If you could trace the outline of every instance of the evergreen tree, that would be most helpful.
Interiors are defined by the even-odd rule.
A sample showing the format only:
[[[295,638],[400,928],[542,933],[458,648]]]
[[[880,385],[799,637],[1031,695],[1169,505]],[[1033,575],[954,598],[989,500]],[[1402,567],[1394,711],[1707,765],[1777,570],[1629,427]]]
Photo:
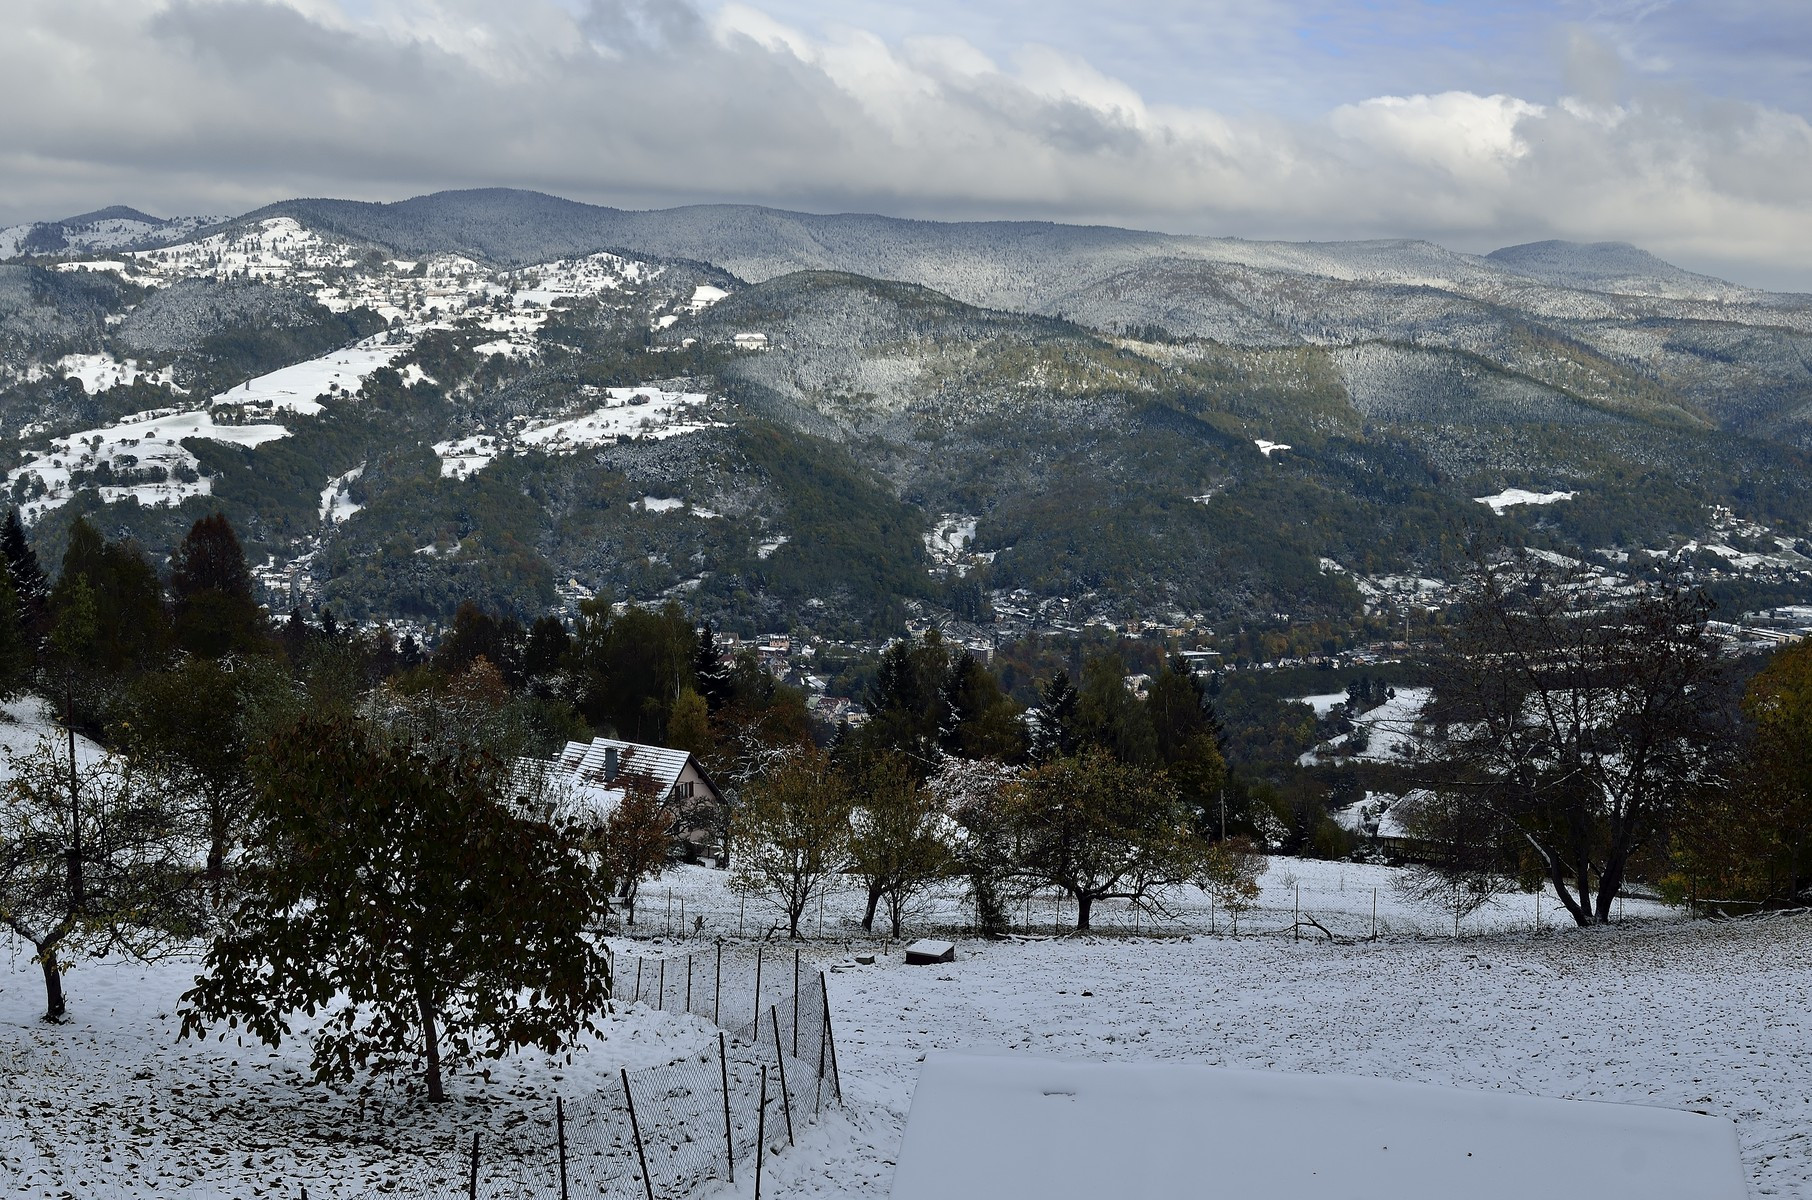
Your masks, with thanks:
[[[192,654],[211,659],[231,654],[269,650],[265,616],[254,595],[252,579],[238,537],[223,514],[216,513],[196,521],[171,558],[171,591],[174,607],[176,643]]]
[[[1060,670],[1039,689],[1039,701],[1032,711],[1029,752],[1033,762],[1044,763],[1073,756],[1081,745],[1081,733],[1078,727],[1078,695],[1066,671]]]
[[[0,553],[4,553],[7,571],[18,603],[18,618],[28,645],[33,650],[48,628],[49,581],[25,532],[17,506],[9,510],[4,527],[0,529]]]

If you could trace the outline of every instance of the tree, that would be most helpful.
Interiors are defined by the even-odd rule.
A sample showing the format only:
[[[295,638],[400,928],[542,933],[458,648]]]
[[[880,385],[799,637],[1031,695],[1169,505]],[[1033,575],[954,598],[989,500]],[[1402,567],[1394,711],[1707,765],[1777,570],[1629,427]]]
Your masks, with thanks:
[[[1081,732],[1078,726],[1078,695],[1067,673],[1060,670],[1038,690],[1039,700],[1030,713],[1029,753],[1033,763],[1046,763],[1075,755],[1081,744]]]
[[[686,751],[702,758],[714,748],[708,703],[704,697],[688,687],[682,691],[676,700],[667,727],[665,744],[669,747]]]
[[[155,782],[115,758],[78,766],[47,739],[18,759],[8,754],[11,777],[0,810],[0,921],[32,946],[46,986],[46,1020],[63,1021],[67,1010],[61,976],[72,954],[121,952],[144,958],[198,933],[201,920],[190,902],[189,848],[178,813]]]
[[[1499,842],[1503,829],[1486,806],[1476,804],[1466,795],[1417,789],[1390,810],[1414,846],[1410,860],[1396,876],[1394,883],[1403,896],[1452,918],[1457,937],[1461,920],[1512,885],[1505,866],[1515,863],[1515,855]]]
[[[6,570],[19,604],[18,618],[28,645],[34,648],[48,628],[48,613],[49,581],[25,532],[17,506],[9,509],[4,526],[0,528],[0,553],[4,554]]]
[[[673,845],[675,818],[652,781],[645,776],[630,774],[621,777],[624,793],[621,801],[608,815],[598,838],[606,877],[618,897],[624,902],[628,923],[634,924],[636,899],[642,880],[657,877],[666,869]]]
[[[223,514],[217,513],[197,520],[172,555],[170,588],[174,604],[174,631],[177,644],[197,656],[216,659],[232,653],[269,652],[270,640],[265,615],[255,599],[251,576],[237,535]]]
[[[443,1069],[533,1044],[554,1053],[588,1030],[610,994],[609,962],[585,933],[607,909],[608,893],[572,830],[498,804],[505,776],[501,764],[485,755],[428,747],[343,718],[310,717],[266,747],[257,774],[258,837],[254,847],[261,886],[245,895],[206,954],[205,972],[184,998],[183,1033],[200,1036],[211,1024],[228,1020],[274,1046],[288,1033],[291,1012],[328,1013],[314,1034],[313,1067],[317,1079],[348,1078],[358,1069],[422,1068],[430,1101],[444,1099]]]
[[[944,752],[970,758],[991,758],[1003,761],[1022,761],[1026,750],[1025,731],[1018,706],[1005,693],[991,672],[965,649],[951,661],[942,689],[942,706],[946,721],[940,739]]]
[[[1729,789],[1704,789],[1694,797],[1675,834],[1674,851],[1681,877],[1672,882],[1682,894],[1761,903],[1798,904],[1812,870],[1812,642],[1802,641],[1779,649],[1749,682],[1740,705],[1750,731]]]
[[[1010,928],[1009,904],[1018,898],[1011,894],[1014,881],[1014,849],[1008,802],[1009,793],[1020,772],[996,761],[946,757],[924,786],[961,830],[952,847],[954,869],[967,878],[980,932],[986,937],[1002,937]]]
[[[1089,929],[1093,903],[1103,899],[1126,899],[1136,904],[1152,904],[1159,889],[1190,879],[1200,859],[1200,847],[1189,831],[1188,814],[1161,770],[1120,762],[1099,748],[1034,768],[1009,791],[1008,820],[1016,844],[1015,869],[1031,882],[1065,890],[1077,904],[1077,931]]]
[[[1203,850],[1195,883],[1212,896],[1229,918],[1236,936],[1240,916],[1255,906],[1261,893],[1259,881],[1269,865],[1266,857],[1246,838],[1235,836],[1212,842]]]
[[[882,755],[871,759],[861,777],[861,791],[851,817],[850,857],[853,870],[867,885],[867,902],[862,928],[871,931],[879,902],[885,901],[893,936],[900,937],[904,915],[914,899],[951,872],[953,861],[950,844],[951,822],[936,794],[920,784],[910,766],[897,755]]]
[[[1126,683],[1125,663],[1114,653],[1104,653],[1091,658],[1085,663],[1081,687],[1077,693],[1076,722],[1081,745],[1105,749],[1121,762],[1151,765],[1158,763],[1156,735],[1145,706]]]
[[[1607,922],[1626,881],[1633,855],[1652,842],[1664,843],[1693,794],[1723,784],[1728,681],[1706,627],[1712,604],[1700,593],[1657,585],[1630,599],[1605,597],[1582,575],[1525,555],[1492,562],[1481,555],[1468,582],[1462,607],[1436,668],[1431,770],[1433,789],[1467,797],[1493,819],[1472,827],[1505,845],[1525,847],[1579,926]]]
[[[735,866],[732,882],[737,889],[774,899],[786,913],[790,938],[799,939],[799,922],[813,899],[821,895],[845,865],[850,832],[850,805],[847,784],[828,757],[816,748],[803,747],[781,756],[745,787],[733,834]]]
[[[1222,753],[1219,724],[1203,685],[1180,659],[1172,657],[1153,681],[1145,705],[1155,738],[1157,756],[1185,804],[1191,809],[1198,834],[1217,833],[1218,801],[1228,775]]]
[[[203,657],[184,657],[167,671],[146,673],[130,685],[120,742],[136,761],[164,782],[170,793],[191,801],[206,851],[205,879],[214,904],[222,903],[229,855],[235,850],[249,814],[253,789],[248,759],[278,711],[288,708],[289,679],[273,664],[255,660],[229,664]]]

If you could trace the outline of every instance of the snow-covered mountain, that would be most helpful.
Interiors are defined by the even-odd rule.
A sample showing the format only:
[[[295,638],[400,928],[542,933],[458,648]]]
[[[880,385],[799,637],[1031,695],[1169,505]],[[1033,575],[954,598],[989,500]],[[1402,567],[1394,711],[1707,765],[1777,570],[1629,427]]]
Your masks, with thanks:
[[[1740,521],[1740,572],[1796,588],[1812,517],[1812,298],[1764,293],[1683,271],[1629,246],[1540,243],[1474,257],[1420,241],[1282,244],[1027,222],[941,223],[721,205],[629,213],[525,192],[444,193],[388,205],[298,199],[227,221],[166,222],[114,209],[63,222],[0,272],[0,425],[8,487],[51,552],[75,512],[99,512],[155,549],[206,506],[221,506],[247,533],[269,587],[371,614],[441,615],[467,596],[523,611],[562,595],[679,596],[730,621],[871,620],[902,600],[976,608],[984,584],[1008,608],[1019,593],[1188,611],[1332,612],[1365,601],[1364,579],[1427,574],[1454,528],[1514,526],[1561,545],[1611,553],[1725,545],[1716,522]],[[1490,507],[1474,500],[1511,493],[1567,497],[1556,504]],[[953,522],[965,532],[961,553],[945,552],[935,530]]]
[[[125,206],[115,206],[58,220],[26,223],[0,227],[0,261],[23,256],[86,254],[142,247],[187,236],[196,230],[218,223],[227,218],[203,216],[157,218]]]

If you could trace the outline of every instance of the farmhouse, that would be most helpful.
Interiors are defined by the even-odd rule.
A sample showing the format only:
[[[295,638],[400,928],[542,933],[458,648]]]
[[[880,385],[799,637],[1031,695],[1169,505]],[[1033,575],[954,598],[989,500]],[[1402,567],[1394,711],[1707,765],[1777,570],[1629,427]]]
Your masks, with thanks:
[[[619,806],[630,789],[643,789],[674,806],[681,814],[721,803],[721,797],[714,783],[689,751],[599,737],[588,742],[570,741],[552,764],[540,764],[546,772],[545,784],[556,814],[585,824],[601,826]],[[697,842],[691,833],[684,833],[685,840]]]

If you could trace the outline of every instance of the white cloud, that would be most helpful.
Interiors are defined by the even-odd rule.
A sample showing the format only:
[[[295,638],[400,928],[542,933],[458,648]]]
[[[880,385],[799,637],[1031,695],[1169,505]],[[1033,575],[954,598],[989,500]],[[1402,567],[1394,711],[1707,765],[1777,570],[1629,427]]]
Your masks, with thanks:
[[[1812,125],[1795,113],[1674,88],[1635,92],[1575,44],[1570,52],[1582,94],[1527,97],[1500,88],[1372,97],[1307,118],[1152,101],[1143,80],[1113,77],[1074,51],[1029,43],[1002,57],[952,35],[887,38],[853,26],[808,33],[744,2],[703,13],[675,0],[595,0],[574,9],[546,0],[366,0],[9,0],[9,36],[0,40],[0,108],[21,116],[0,129],[0,221],[55,216],[118,201],[162,211],[235,211],[294,194],[389,198],[444,187],[512,185],[620,205],[726,200],[936,216],[1040,216],[1262,237],[1428,236],[1476,248],[1539,237],[1623,238],[1698,266],[1812,282]]]

